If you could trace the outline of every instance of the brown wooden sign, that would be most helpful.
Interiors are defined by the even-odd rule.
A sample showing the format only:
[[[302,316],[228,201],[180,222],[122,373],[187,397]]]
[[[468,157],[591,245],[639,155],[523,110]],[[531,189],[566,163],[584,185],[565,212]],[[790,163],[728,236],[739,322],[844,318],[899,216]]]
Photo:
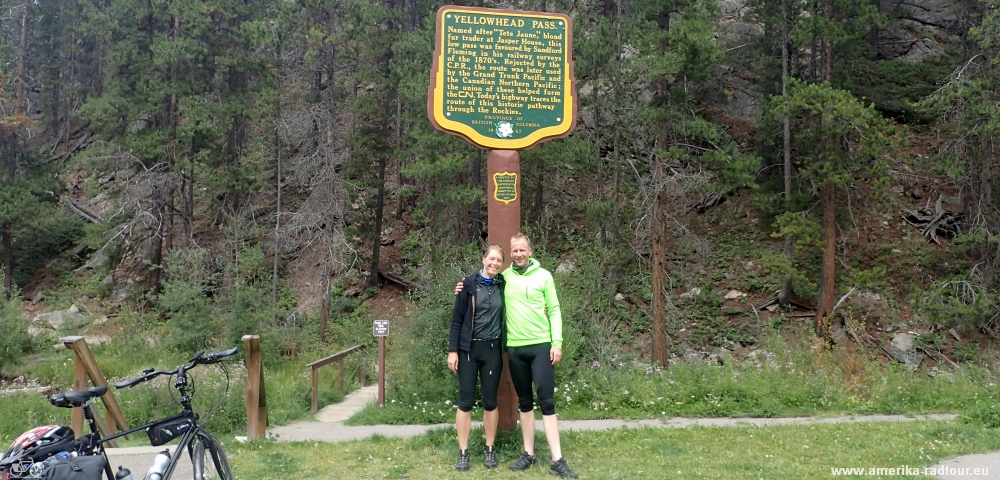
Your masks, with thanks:
[[[448,5],[438,10],[434,57],[428,94],[428,118],[437,129],[463,138],[480,148],[498,150],[523,150],[547,140],[568,135],[575,128],[577,101],[573,76],[571,19],[564,14],[454,6]]]

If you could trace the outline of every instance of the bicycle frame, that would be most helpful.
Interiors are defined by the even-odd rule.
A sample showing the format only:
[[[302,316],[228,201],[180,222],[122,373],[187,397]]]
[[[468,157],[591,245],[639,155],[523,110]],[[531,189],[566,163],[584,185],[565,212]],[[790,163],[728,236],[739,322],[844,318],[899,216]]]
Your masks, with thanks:
[[[115,480],[111,465],[104,447],[105,443],[149,428],[160,424],[183,419],[190,419],[192,428],[182,434],[181,438],[162,475],[162,479],[170,479],[177,465],[181,452],[186,449],[196,470],[195,475],[202,474],[205,472],[197,472],[198,465],[194,458],[194,440],[200,436],[202,441],[208,442],[213,436],[198,423],[199,415],[194,413],[188,388],[187,374],[190,369],[198,365],[201,359],[202,364],[217,363],[220,359],[236,354],[236,348],[227,351],[214,353],[205,358],[202,351],[190,359],[191,365],[182,366],[173,371],[167,372],[147,370],[142,376],[116,384],[116,388],[126,388],[145,381],[160,375],[177,375],[173,385],[181,395],[180,402],[183,409],[180,413],[161,419],[106,437],[101,437],[91,406],[93,398],[82,406],[85,419],[89,426],[91,433],[81,438],[82,443],[77,449],[102,455],[105,459],[105,474],[108,480]],[[217,472],[221,468],[218,459],[213,457]],[[213,449],[213,455],[218,454]]]
[[[176,466],[180,454],[186,447],[190,456],[191,452],[191,440],[204,429],[198,423],[198,415],[191,411],[185,411],[175,415],[161,419],[106,437],[102,437],[96,426],[90,405],[85,405],[84,410],[85,418],[91,430],[82,448],[92,450],[106,459],[105,474],[108,480],[115,480],[110,460],[108,458],[104,444],[122,437],[143,431],[148,428],[159,424],[179,419],[192,419],[193,427],[183,434],[180,441],[177,445],[163,474],[164,479],[170,478]]]

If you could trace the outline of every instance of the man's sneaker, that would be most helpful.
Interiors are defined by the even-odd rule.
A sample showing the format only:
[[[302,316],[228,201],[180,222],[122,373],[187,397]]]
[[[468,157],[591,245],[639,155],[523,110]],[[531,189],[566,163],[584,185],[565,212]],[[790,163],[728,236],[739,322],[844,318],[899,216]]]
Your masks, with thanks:
[[[551,474],[558,475],[563,478],[578,478],[578,475],[569,468],[567,463],[564,458],[560,458],[558,461],[551,463],[549,473]]]
[[[526,470],[536,463],[537,463],[536,456],[530,455],[525,451],[521,455],[515,462],[511,464],[509,468],[514,471],[522,471]]]
[[[459,453],[458,460],[455,469],[459,471],[465,471],[469,470],[470,460],[470,454],[465,454]]]
[[[488,469],[496,468],[498,465],[495,451],[487,451],[485,453],[484,466]]]

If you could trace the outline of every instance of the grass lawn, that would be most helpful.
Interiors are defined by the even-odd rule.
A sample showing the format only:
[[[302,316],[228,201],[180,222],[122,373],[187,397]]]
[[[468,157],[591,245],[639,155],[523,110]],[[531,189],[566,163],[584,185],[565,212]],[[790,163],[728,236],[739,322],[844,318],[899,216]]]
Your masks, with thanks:
[[[620,429],[610,431],[562,432],[563,451],[571,467],[586,479],[737,479],[796,480],[833,477],[831,467],[926,467],[957,455],[1000,450],[1000,430],[952,421],[921,421],[760,427],[715,427]],[[228,447],[237,477],[243,479],[461,479],[484,478],[507,479],[548,478],[548,453],[542,432],[537,432],[536,451],[540,466],[528,472],[511,472],[505,466],[517,458],[521,447],[519,431],[497,443],[501,467],[488,472],[482,465],[482,429],[473,430],[472,467],[469,472],[456,472],[453,467],[458,452],[453,429],[439,429],[419,437],[404,439],[376,437],[367,440],[336,443],[308,442],[285,443],[256,442]],[[931,478],[920,476],[894,476],[890,478]]]

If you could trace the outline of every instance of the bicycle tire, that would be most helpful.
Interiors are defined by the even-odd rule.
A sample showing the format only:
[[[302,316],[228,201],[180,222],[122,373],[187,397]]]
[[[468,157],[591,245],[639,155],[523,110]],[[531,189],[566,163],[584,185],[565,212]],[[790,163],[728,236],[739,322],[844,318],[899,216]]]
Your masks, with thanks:
[[[194,474],[194,480],[235,480],[226,454],[220,442],[206,430],[199,430],[196,435],[191,453],[191,457]],[[206,461],[206,453],[212,458],[211,467]]]

